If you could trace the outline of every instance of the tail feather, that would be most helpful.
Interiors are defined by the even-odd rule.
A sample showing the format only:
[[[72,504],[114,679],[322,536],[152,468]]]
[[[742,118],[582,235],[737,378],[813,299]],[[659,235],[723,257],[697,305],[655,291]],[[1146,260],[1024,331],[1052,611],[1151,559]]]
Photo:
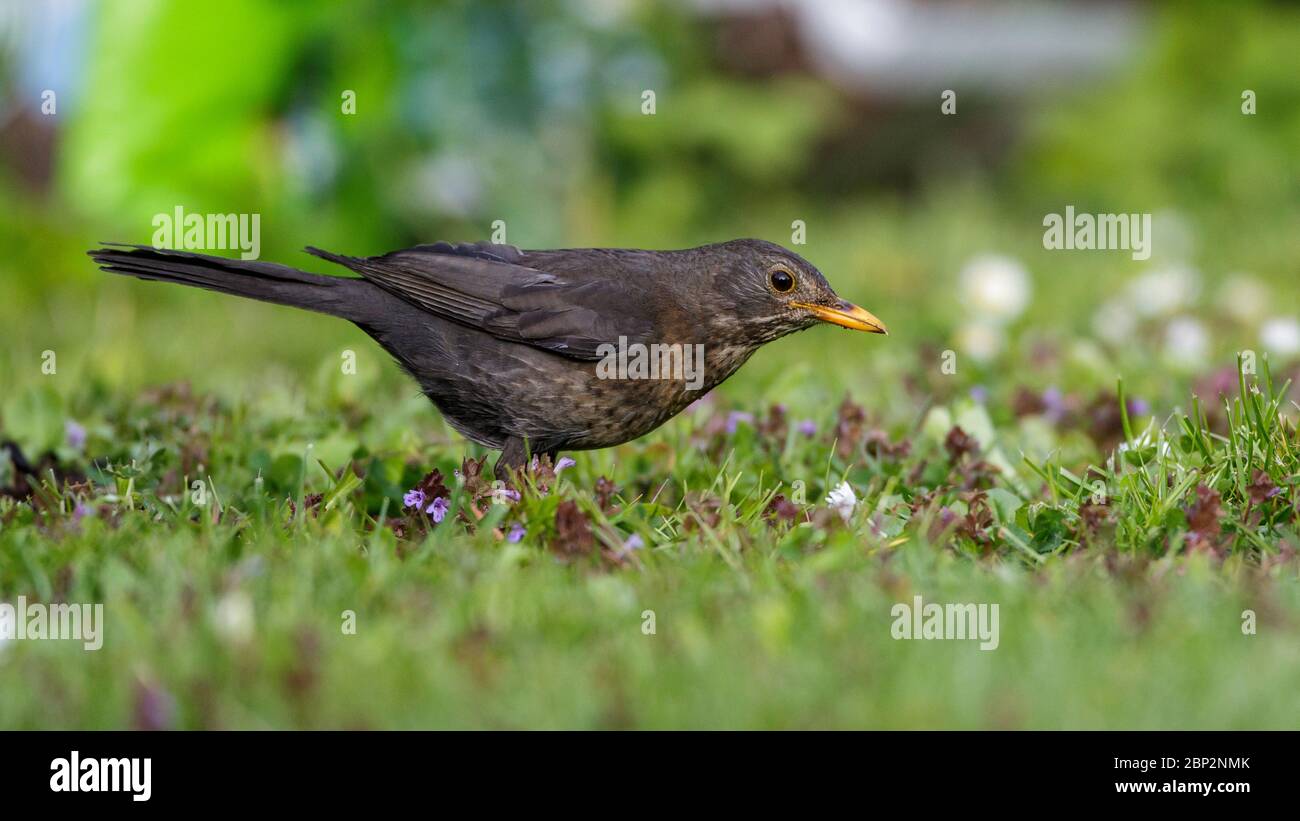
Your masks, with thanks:
[[[272,303],[294,306],[358,321],[366,317],[376,289],[363,280],[347,277],[331,277],[309,273],[276,263],[226,258],[188,252],[159,249],[150,246],[106,243],[109,247],[88,251],[88,255],[105,271],[154,281],[173,282]]]

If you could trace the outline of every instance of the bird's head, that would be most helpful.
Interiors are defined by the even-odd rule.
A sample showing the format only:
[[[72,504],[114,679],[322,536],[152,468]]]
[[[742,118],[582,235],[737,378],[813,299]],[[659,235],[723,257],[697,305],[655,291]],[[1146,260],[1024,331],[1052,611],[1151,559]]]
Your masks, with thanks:
[[[707,247],[709,254],[718,256],[717,264],[711,266],[715,273],[714,288],[721,298],[725,311],[728,335],[734,335],[761,344],[823,322],[849,329],[887,335],[886,325],[868,311],[839,297],[817,268],[793,252],[767,241],[747,239]]]

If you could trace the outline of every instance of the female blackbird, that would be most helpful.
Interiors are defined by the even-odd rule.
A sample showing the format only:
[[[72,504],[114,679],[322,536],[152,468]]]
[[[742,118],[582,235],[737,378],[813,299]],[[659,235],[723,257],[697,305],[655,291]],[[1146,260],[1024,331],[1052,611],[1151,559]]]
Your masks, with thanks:
[[[119,244],[88,252],[104,271],[188,285],[322,312],[354,322],[395,357],[454,428],[475,442],[503,451],[495,470],[502,479],[534,454],[613,446],[647,434],[732,374],[763,344],[821,321],[883,335],[886,327],[870,313],[839,298],[817,269],[794,253],[767,241],[744,239],[685,250],[582,249],[531,251],[490,243],[422,245],[374,257],[347,257],[308,247],[307,252],[349,268],[361,278],[321,276],[269,262],[242,260]]]

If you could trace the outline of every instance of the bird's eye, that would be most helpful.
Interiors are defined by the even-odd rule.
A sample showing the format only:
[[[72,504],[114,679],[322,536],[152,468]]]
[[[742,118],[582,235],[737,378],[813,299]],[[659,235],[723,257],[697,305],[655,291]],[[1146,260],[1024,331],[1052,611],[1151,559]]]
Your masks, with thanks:
[[[769,280],[774,290],[781,293],[786,293],[793,289],[795,283],[794,278],[788,271],[779,268],[774,270],[770,273]]]

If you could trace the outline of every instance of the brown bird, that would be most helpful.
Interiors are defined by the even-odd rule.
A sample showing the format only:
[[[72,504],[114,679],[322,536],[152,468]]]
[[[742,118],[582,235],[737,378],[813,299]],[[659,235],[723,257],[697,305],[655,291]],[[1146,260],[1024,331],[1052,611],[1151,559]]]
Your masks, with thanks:
[[[193,286],[317,311],[350,320],[381,344],[416,381],[453,427],[474,442],[502,451],[495,473],[504,479],[531,455],[610,447],[645,435],[730,376],[763,344],[821,322],[883,335],[887,329],[874,315],[840,298],[816,268],[796,254],[768,241],[744,239],[684,250],[580,249],[529,251],[492,243],[421,245],[374,257],[347,257],[308,247],[307,252],[351,269],[361,278],[320,276],[270,262],[240,260],[121,244],[87,252],[105,271]]]

